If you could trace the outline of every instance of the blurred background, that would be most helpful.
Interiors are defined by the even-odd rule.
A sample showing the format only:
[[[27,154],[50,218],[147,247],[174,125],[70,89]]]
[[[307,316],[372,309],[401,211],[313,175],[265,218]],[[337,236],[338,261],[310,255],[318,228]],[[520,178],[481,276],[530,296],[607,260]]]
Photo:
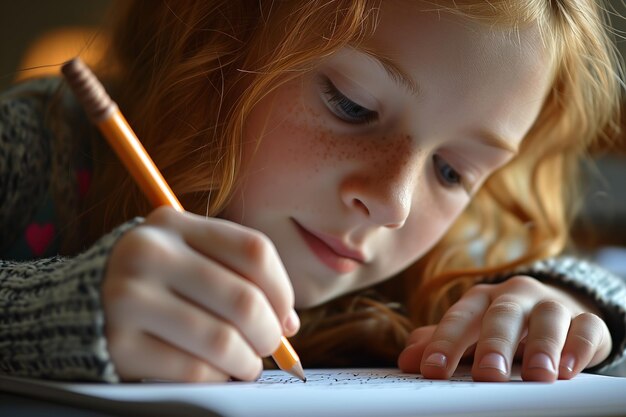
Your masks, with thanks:
[[[28,50],[36,42],[43,42],[42,37],[45,35],[67,36],[67,39],[73,39],[66,48],[67,52],[70,56],[81,48],[80,42],[81,36],[72,36],[71,33],[83,32],[88,33],[101,22],[111,1],[107,0],[57,0],[53,1],[43,0],[0,0],[0,92],[10,85],[17,77],[33,75],[34,71],[29,71],[19,74],[19,69],[24,67],[23,59]],[[47,48],[43,45],[40,51],[44,52],[40,59],[31,62],[36,65],[44,65],[52,61],[46,60],[45,52]]]

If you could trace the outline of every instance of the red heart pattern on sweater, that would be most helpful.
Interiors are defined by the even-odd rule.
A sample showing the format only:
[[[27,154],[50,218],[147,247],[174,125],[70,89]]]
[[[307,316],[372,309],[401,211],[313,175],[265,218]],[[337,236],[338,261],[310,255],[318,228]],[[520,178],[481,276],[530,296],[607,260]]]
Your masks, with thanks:
[[[27,227],[25,235],[27,243],[34,255],[39,256],[43,255],[53,240],[55,231],[55,226],[51,223],[46,223],[42,224],[32,223]]]

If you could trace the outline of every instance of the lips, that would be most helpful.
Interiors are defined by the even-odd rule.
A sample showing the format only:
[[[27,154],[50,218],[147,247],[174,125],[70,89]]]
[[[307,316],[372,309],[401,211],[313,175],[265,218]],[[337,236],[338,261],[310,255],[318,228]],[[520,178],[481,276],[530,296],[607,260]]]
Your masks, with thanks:
[[[320,261],[328,267],[339,273],[348,273],[355,270],[365,262],[365,257],[362,252],[348,248],[340,239],[317,232],[310,231],[294,220],[294,224],[305,242]]]

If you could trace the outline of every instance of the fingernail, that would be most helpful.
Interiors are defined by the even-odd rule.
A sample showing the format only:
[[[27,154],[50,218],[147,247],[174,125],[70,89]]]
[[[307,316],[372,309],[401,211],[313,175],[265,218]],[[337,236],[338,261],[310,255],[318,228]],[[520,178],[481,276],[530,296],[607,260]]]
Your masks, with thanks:
[[[506,362],[503,356],[499,354],[495,353],[489,353],[484,355],[479,364],[479,368],[484,369],[490,368],[496,370],[504,375],[508,374],[507,369]]]
[[[447,365],[447,357],[444,355],[440,353],[433,353],[429,355],[425,361],[425,365],[439,367],[444,369]]]
[[[573,372],[575,364],[575,359],[573,355],[569,353],[566,353],[561,359],[560,363],[560,367],[565,369],[569,372]]]
[[[537,353],[532,356],[528,362],[528,369],[542,369],[547,370],[552,373],[555,373],[556,371],[555,367],[552,361],[548,355],[544,353]]]
[[[291,311],[287,317],[284,324],[284,331],[290,335],[295,334],[299,329],[300,325],[300,321],[299,317],[295,311],[296,310],[291,310]]]

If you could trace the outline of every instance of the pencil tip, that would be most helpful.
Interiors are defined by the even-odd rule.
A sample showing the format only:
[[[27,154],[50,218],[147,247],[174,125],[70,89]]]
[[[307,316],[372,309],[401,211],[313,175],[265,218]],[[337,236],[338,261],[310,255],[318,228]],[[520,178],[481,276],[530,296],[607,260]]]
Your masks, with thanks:
[[[302,367],[300,363],[296,362],[289,370],[285,369],[285,371],[296,377],[302,381],[305,382],[307,380]]]

